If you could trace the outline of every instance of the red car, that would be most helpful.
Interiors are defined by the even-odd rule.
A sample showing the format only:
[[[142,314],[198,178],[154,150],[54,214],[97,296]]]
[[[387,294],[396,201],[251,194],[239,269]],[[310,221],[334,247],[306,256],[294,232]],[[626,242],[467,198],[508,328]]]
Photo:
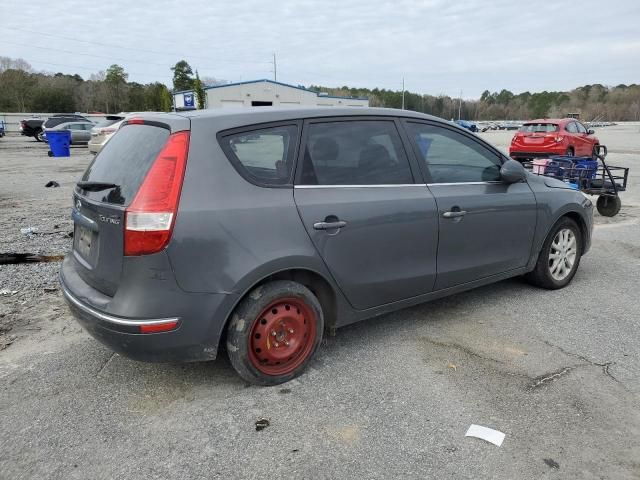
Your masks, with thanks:
[[[598,138],[594,136],[594,131],[586,129],[578,120],[571,118],[563,119],[540,119],[524,123],[512,139],[509,151],[510,156],[514,159],[520,161],[559,155],[582,156],[593,157],[595,149],[599,142]]]

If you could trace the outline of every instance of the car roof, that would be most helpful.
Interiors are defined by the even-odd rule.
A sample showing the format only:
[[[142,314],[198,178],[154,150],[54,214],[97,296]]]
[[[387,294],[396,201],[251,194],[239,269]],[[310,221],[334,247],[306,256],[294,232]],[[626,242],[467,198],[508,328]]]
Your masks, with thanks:
[[[542,119],[537,119],[524,122],[524,124],[545,123],[561,124],[565,124],[570,122],[572,121],[576,121],[576,119],[570,118],[555,119],[551,118],[546,118]]]
[[[435,120],[441,122],[446,122],[437,117],[407,110],[403,110],[387,108],[361,107],[245,107],[241,108],[231,108],[209,109],[178,112],[173,114],[194,119],[213,119],[232,118],[236,119],[241,123],[264,122],[308,118],[344,116],[391,116]]]
[[[95,125],[91,122],[87,120],[79,119],[75,119],[77,120],[72,120],[63,122],[49,128],[55,129],[56,128],[62,127],[66,125],[73,124],[88,124]]]

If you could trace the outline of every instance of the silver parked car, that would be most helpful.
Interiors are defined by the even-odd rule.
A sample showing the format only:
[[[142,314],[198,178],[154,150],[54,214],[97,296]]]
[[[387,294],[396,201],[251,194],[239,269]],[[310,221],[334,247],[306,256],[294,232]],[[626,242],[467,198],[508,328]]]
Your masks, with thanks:
[[[75,188],[72,215],[75,224],[74,245],[61,266],[61,288],[74,314],[90,334],[114,350],[137,359],[153,361],[197,361],[214,359],[223,345],[235,370],[247,381],[268,386],[284,382],[300,374],[309,364],[325,333],[351,323],[516,276],[525,276],[530,283],[550,290],[569,285],[591,243],[593,205],[589,199],[560,180],[535,175],[474,134],[438,118],[402,110],[366,108],[263,108],[255,110],[204,110],[190,113],[144,114],[128,119],[92,162]]]
[[[91,130],[94,126],[94,123],[86,120],[74,120],[58,124],[53,127],[44,127],[44,136],[46,139],[46,133],[50,131],[56,131],[67,130],[71,132],[71,144],[75,145],[80,144],[87,144],[91,138]]]

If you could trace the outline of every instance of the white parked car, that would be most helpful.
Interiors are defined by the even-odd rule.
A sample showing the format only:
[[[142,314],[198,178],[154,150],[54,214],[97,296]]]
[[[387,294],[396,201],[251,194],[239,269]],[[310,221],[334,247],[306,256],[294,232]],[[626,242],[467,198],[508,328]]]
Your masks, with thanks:
[[[90,152],[97,154],[118,129],[124,120],[124,115],[117,115],[111,116],[111,115],[91,129],[91,137],[88,143],[88,148]]]

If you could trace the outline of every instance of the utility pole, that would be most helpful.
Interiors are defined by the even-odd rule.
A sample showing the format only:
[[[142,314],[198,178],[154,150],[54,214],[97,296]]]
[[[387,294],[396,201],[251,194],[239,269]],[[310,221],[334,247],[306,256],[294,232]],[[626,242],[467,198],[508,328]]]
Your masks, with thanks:
[[[274,72],[273,70],[274,76],[274,81],[277,81],[277,67],[276,58],[276,54],[274,51],[273,56],[273,60]]]
[[[461,114],[462,96],[462,89],[460,92],[459,102],[458,119],[459,121],[461,118]]]
[[[404,76],[402,79],[402,108],[404,111],[405,107],[405,85]]]

